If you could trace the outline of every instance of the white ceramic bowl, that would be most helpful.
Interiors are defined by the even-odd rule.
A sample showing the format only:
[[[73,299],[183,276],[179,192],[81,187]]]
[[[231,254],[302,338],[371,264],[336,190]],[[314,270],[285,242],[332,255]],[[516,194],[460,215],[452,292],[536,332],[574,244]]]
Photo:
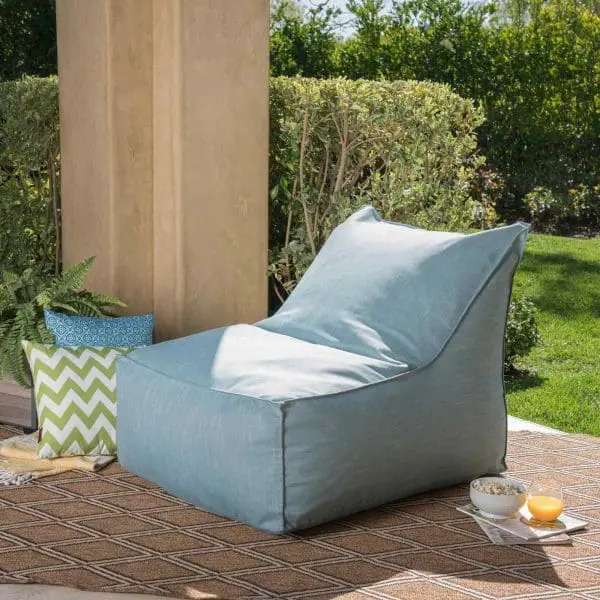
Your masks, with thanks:
[[[470,489],[470,497],[472,504],[484,513],[490,516],[503,517],[509,516],[516,512],[525,504],[527,496],[525,486],[521,483],[512,479],[501,477],[482,477],[471,482]],[[510,484],[518,489],[520,493],[511,495],[495,494],[490,494],[474,489],[473,484],[477,481],[481,481],[485,483],[499,483]]]

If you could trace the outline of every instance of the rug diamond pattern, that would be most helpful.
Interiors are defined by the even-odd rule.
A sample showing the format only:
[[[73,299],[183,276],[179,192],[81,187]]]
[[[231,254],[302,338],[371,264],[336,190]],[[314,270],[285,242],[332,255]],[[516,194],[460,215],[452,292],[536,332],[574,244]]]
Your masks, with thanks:
[[[465,485],[425,494],[293,535],[275,537],[191,506],[115,464],[96,474],[74,472],[43,479],[22,488],[0,488],[0,584],[32,582],[73,586],[94,591],[143,592],[176,598],[334,600],[449,599],[600,598],[600,438],[519,432],[510,434],[508,461],[513,475],[527,482],[532,480],[557,481],[563,487],[571,513],[590,520],[589,529],[576,535],[573,546],[540,548],[532,546],[505,548],[492,546],[474,523],[454,509],[467,500],[468,489]],[[0,427],[0,438],[12,435],[13,429]]]

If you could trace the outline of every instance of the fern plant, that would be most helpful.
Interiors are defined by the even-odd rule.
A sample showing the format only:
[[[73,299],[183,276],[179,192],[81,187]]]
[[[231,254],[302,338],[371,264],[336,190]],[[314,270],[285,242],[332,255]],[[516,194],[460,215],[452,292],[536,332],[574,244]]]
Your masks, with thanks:
[[[0,378],[7,374],[22,386],[31,387],[31,378],[21,344],[22,339],[43,343],[53,343],[53,336],[45,327],[43,311],[47,309],[85,316],[98,316],[109,315],[112,308],[126,306],[118,299],[108,295],[95,293],[82,288],[94,261],[94,256],[71,267],[58,276],[50,279],[42,278],[31,269],[27,269],[20,274],[7,271],[0,272]]]

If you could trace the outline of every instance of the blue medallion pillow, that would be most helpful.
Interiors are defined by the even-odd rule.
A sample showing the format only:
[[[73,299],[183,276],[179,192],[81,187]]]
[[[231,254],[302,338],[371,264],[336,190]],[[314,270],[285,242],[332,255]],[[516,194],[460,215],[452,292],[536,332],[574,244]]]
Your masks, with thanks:
[[[128,348],[151,345],[154,322],[153,314],[121,317],[90,317],[69,315],[48,310],[44,310],[46,328],[55,336],[55,346],[66,347],[91,346],[95,347]]]

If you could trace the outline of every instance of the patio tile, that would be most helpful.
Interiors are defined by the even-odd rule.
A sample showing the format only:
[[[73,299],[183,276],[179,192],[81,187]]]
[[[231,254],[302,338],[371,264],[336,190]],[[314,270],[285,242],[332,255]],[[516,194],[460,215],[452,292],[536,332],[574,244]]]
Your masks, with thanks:
[[[1,428],[0,429],[0,440],[8,439],[15,436],[15,435],[19,435],[21,432],[18,430],[12,427],[5,426]]]

